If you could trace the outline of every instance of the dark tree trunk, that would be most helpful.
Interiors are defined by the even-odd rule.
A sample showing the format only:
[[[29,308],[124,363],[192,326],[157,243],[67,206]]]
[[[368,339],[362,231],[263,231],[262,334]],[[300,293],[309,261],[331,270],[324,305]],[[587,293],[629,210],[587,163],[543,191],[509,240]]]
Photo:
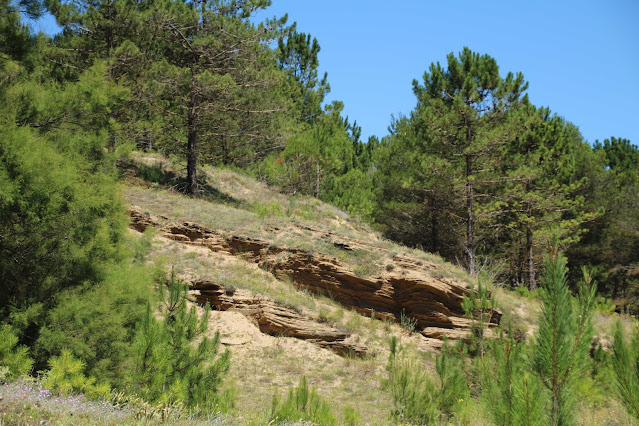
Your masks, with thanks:
[[[436,254],[439,254],[440,249],[439,234],[439,223],[437,215],[437,209],[433,202],[431,205],[431,251]]]
[[[536,289],[536,282],[535,271],[534,258],[533,243],[534,245],[533,237],[533,233],[531,227],[530,222],[527,222],[526,229],[526,252],[527,258],[528,280],[528,285],[530,290],[532,291]],[[527,215],[530,221],[532,217],[532,206],[530,201],[527,206]],[[531,183],[529,179],[526,184],[526,194],[530,193],[531,189]]]
[[[188,128],[187,143],[187,193],[196,196],[198,193],[197,170],[197,99],[194,92],[195,90],[195,74],[193,74],[193,84],[191,97],[187,115],[187,124]]]
[[[187,193],[193,195],[197,195],[198,191],[197,176],[197,156],[196,151],[197,133],[196,128],[192,120],[194,120],[189,113],[187,155]]]
[[[475,253],[474,230],[475,221],[474,210],[474,195],[472,183],[470,179],[472,172],[472,155],[466,155],[466,186],[467,208],[467,244],[468,268],[468,272],[473,276],[476,272],[476,260]]]
[[[528,281],[529,289],[532,291],[536,289],[536,281],[534,261],[533,240],[533,234],[530,225],[527,225],[527,233],[526,248],[528,264]]]

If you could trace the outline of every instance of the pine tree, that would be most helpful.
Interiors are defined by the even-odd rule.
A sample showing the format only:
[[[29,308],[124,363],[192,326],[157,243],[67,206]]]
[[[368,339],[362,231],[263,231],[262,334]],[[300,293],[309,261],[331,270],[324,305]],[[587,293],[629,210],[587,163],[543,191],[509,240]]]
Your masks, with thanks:
[[[557,236],[553,236],[549,252],[546,256],[543,277],[542,311],[540,317],[539,327],[533,348],[532,367],[552,396],[550,409],[552,425],[566,425],[574,423],[574,393],[572,386],[581,371],[585,368],[593,336],[592,313],[596,288],[588,272],[584,270],[584,279],[580,282],[578,299],[576,305],[567,285],[566,272],[566,258],[559,251]]]
[[[612,297],[618,306],[623,306],[632,313],[639,313],[639,148],[626,139],[610,138],[601,143],[597,141],[592,149],[587,145],[582,147],[576,160],[579,174],[588,182],[579,191],[586,201],[585,209],[605,211],[589,224],[581,241],[569,250],[570,268],[577,271],[582,265],[591,266],[599,271],[600,292]]]
[[[548,109],[533,110],[532,106],[527,114],[531,117],[526,130],[512,143],[504,147],[502,164],[504,179],[500,188],[495,188],[495,203],[488,207],[492,217],[489,229],[493,236],[500,235],[501,240],[495,240],[487,250],[495,257],[501,256],[504,251],[510,266],[509,280],[517,285],[527,283],[529,290],[535,290],[543,243],[547,239],[552,228],[559,233],[560,242],[564,249],[577,242],[582,232],[580,226],[596,217],[598,212],[584,212],[585,199],[577,193],[585,180],[575,178],[575,152],[583,141],[577,128],[560,117],[551,115]]]
[[[220,354],[220,336],[218,331],[212,339],[205,336],[207,329],[210,309],[207,305],[203,316],[199,317],[194,306],[189,309],[187,305],[187,286],[172,273],[168,283],[160,285],[162,300],[159,309],[162,320],[155,320],[154,310],[149,306],[146,318],[140,326],[136,347],[138,352],[137,363],[137,372],[134,385],[147,400],[168,403],[180,401],[189,407],[198,406],[206,410],[218,411],[231,403],[229,395],[220,393],[221,382],[229,369],[230,352],[226,351]]]
[[[487,55],[479,55],[466,47],[456,58],[452,53],[447,56],[447,69],[438,64],[432,64],[423,77],[423,87],[414,80],[412,88],[419,102],[413,116],[415,124],[432,143],[431,148],[435,156],[450,161],[456,171],[453,176],[459,190],[463,188],[465,207],[466,235],[465,247],[468,271],[472,274],[477,273],[476,262],[477,187],[481,182],[481,177],[500,146],[514,139],[520,129],[515,126],[509,126],[507,121],[510,113],[528,102],[523,93],[529,86],[521,73],[514,75],[510,72],[504,79],[500,76],[496,60]]]
[[[197,195],[198,189],[197,167],[199,162],[207,160],[217,163],[246,165],[265,157],[273,149],[280,146],[279,131],[280,116],[287,108],[287,103],[280,90],[286,76],[278,70],[274,54],[263,46],[278,37],[285,20],[272,20],[256,25],[249,20],[254,12],[269,5],[269,0],[201,0],[190,2],[155,2],[151,10],[150,23],[158,36],[158,42],[144,47],[144,55],[150,65],[148,71],[141,75],[142,97],[149,99],[155,106],[165,134],[162,148],[185,158],[187,163],[186,192]]]
[[[471,342],[478,352],[481,359],[483,360],[486,350],[487,330],[493,313],[496,309],[496,300],[490,297],[489,291],[483,281],[483,277],[481,275],[478,280],[477,290],[472,284],[468,296],[464,295],[463,299],[462,306],[467,317],[473,320],[471,328]]]
[[[499,338],[490,341],[489,345],[491,350],[486,362],[482,367],[481,374],[482,392],[480,398],[484,403],[495,424],[504,426],[513,425],[542,425],[547,424],[547,419],[545,418],[541,384],[538,378],[529,374],[525,353],[527,345],[515,341],[510,326],[507,335],[501,330]]]
[[[391,145],[396,140],[409,139],[409,143],[420,147],[419,153],[408,155],[410,163],[405,165],[420,180],[430,186],[423,188],[422,193],[429,190],[440,192],[443,188],[449,191],[443,197],[448,201],[436,207],[449,215],[438,213],[430,217],[435,220],[443,216],[461,218],[466,225],[463,252],[468,270],[472,275],[477,272],[478,227],[480,200],[489,199],[491,194],[482,193],[482,185],[495,181],[494,173],[500,148],[515,139],[522,128],[523,119],[513,119],[521,107],[528,104],[527,96],[523,95],[528,86],[522,74],[508,73],[505,78],[501,78],[496,60],[487,55],[480,55],[466,48],[456,56],[452,53],[447,56],[447,67],[433,63],[423,77],[423,85],[413,80],[413,89],[418,104],[409,118],[401,119],[390,140]],[[450,212],[443,210],[449,207],[450,199],[455,201],[454,211]],[[402,183],[411,184],[416,180],[409,175]],[[430,199],[421,195],[415,202],[424,203]]]
[[[629,413],[637,419],[639,418],[639,330],[635,329],[629,343],[625,338],[621,321],[619,321],[615,324],[614,333],[612,363],[613,370],[615,374],[617,391],[620,398]]]
[[[314,125],[306,130],[292,137],[288,142],[286,147],[279,157],[283,169],[277,183],[291,193],[299,192],[321,198],[324,193],[325,182],[344,173],[346,168],[353,163],[353,145],[347,130],[348,124],[341,115],[343,108],[343,103],[335,101],[325,107],[325,112],[319,117]]]
[[[299,120],[303,123],[314,123],[322,114],[321,106],[325,97],[330,91],[330,86],[327,79],[327,72],[318,80],[318,68],[319,64],[318,55],[321,49],[316,37],[311,40],[311,34],[299,33],[293,29],[285,37],[281,37],[278,42],[277,58],[279,66],[287,72],[292,86],[292,99],[299,114]]]
[[[409,118],[403,117],[393,121],[390,128],[391,135],[383,139],[373,153],[373,161],[375,168],[373,179],[376,189],[377,206],[374,212],[375,221],[383,225],[384,234],[388,237],[409,246],[416,247],[441,255],[448,259],[455,259],[463,255],[463,234],[459,228],[463,221],[461,217],[463,208],[458,197],[454,196],[454,185],[452,179],[443,178],[449,175],[449,162],[436,156],[432,155],[431,140],[422,136]]]

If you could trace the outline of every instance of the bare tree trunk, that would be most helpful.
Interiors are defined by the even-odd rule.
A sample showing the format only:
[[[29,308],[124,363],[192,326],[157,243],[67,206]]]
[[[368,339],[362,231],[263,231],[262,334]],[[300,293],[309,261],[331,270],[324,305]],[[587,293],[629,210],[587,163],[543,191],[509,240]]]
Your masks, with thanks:
[[[532,291],[536,289],[536,278],[534,262],[533,239],[533,234],[530,225],[527,225],[527,247],[528,269],[528,273],[529,289]]]
[[[437,215],[437,207],[433,201],[431,204],[431,251],[436,254],[439,254],[440,249],[439,234],[439,223]]]
[[[475,221],[474,210],[474,195],[472,183],[470,179],[472,172],[472,155],[466,155],[466,186],[467,208],[467,244],[468,266],[468,270],[469,274],[474,275],[476,272],[476,260],[475,253],[474,230]]]
[[[187,114],[187,124],[188,128],[187,143],[187,193],[195,196],[198,195],[197,170],[197,100],[195,92],[196,89],[195,72],[196,71],[192,70],[192,82],[190,103]]]
[[[320,188],[321,175],[320,174],[320,164],[318,159],[316,162],[316,183],[315,194],[315,198],[319,198]]]
[[[535,267],[534,262],[533,239],[533,233],[529,222],[527,222],[526,229],[526,243],[528,266],[528,279],[529,289],[532,291],[536,289]],[[528,203],[528,209],[527,213],[529,220],[532,218],[532,208],[531,203]],[[531,189],[530,186],[530,181],[528,181],[526,185],[526,192],[529,193]]]

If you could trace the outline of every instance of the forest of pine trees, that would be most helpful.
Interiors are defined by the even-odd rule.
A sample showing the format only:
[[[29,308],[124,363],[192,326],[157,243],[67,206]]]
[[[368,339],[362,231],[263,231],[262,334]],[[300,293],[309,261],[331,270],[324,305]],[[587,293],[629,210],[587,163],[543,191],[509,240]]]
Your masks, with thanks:
[[[0,0],[0,349],[0,380],[35,371],[61,371],[80,360],[84,375],[114,388],[126,388],[151,402],[176,403],[214,410],[230,404],[228,396],[214,394],[229,367],[228,356],[220,350],[219,338],[200,338],[207,320],[187,310],[182,283],[144,264],[144,250],[125,240],[126,211],[118,190],[118,158],[133,149],[151,151],[173,159],[184,166],[177,190],[196,198],[206,184],[198,172],[203,165],[236,167],[288,194],[305,194],[337,206],[382,232],[389,240],[437,254],[476,275],[484,274],[504,288],[542,289],[543,312],[536,344],[524,347],[510,338],[505,324],[501,338],[487,345],[490,358],[478,368],[478,377],[512,368],[513,375],[488,388],[481,399],[499,398],[502,411],[491,413],[496,424],[527,424],[546,397],[552,409],[545,414],[551,424],[571,424],[571,388],[587,357],[592,336],[591,312],[594,298],[611,299],[619,312],[639,314],[639,147],[619,136],[588,144],[573,122],[529,101],[524,73],[500,70],[497,58],[465,48],[449,54],[445,64],[433,63],[413,85],[414,110],[391,121],[388,135],[363,141],[358,123],[344,116],[343,102],[324,102],[330,90],[329,75],[318,73],[320,42],[282,17],[256,22],[255,13],[269,7],[270,0],[124,1]],[[429,383],[397,399],[397,421],[431,422],[451,416],[450,403]],[[639,337],[627,345],[620,330],[616,333],[612,362],[630,411],[637,416],[639,393],[636,365]],[[414,385],[410,366],[390,361],[388,390]],[[50,12],[63,30],[53,37],[36,33],[24,22]],[[450,355],[445,351],[437,364],[442,386],[459,387]],[[77,387],[85,392],[105,393],[87,379]],[[150,314],[156,308],[165,313],[163,323]],[[171,349],[176,355],[170,363],[160,353]],[[170,287],[163,295],[153,294],[153,286]],[[450,398],[464,398],[465,391],[452,389]],[[406,405],[417,396],[426,407]],[[564,348],[559,358],[551,356],[557,346]],[[185,385],[191,379],[201,384],[194,388]]]

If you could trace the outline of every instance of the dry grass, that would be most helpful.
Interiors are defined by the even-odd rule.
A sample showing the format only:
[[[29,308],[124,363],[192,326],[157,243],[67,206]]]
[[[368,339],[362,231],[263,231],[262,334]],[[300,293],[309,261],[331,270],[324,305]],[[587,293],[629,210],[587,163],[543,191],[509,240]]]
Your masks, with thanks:
[[[277,279],[271,274],[240,258],[213,252],[201,247],[183,245],[155,235],[148,257],[149,262],[164,265],[166,269],[172,268],[185,279],[210,279],[224,285],[245,289],[268,296],[283,304],[293,306],[301,312],[349,332],[354,340],[369,347],[373,355],[365,359],[342,357],[308,342],[292,338],[263,335],[246,320],[231,312],[213,312],[210,323],[212,332],[220,330],[223,342],[228,342],[232,354],[231,369],[226,386],[235,389],[238,420],[243,424],[258,424],[264,420],[274,394],[285,396],[288,388],[296,385],[303,374],[308,378],[309,384],[317,388],[321,396],[331,402],[335,414],[339,417],[348,405],[363,413],[369,424],[384,424],[392,407],[390,396],[379,387],[386,374],[385,366],[388,358],[388,338],[396,335],[403,343],[407,352],[417,356],[421,336],[417,334],[410,335],[398,325],[363,316],[338,304],[329,298],[297,289],[290,281]],[[133,233],[133,238],[141,238],[141,234]]]

